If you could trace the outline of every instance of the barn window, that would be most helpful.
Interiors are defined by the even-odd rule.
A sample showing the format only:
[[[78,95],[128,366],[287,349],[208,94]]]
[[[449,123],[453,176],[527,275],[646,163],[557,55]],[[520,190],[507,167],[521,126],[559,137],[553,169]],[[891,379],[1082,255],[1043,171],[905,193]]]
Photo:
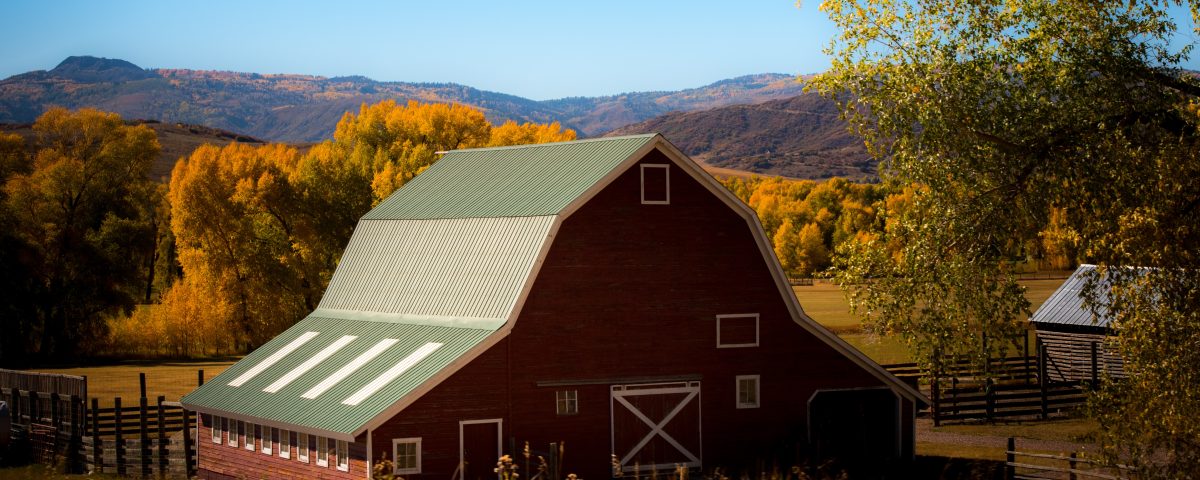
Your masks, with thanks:
[[[239,434],[243,429],[243,421],[238,421],[235,423],[231,418],[228,424],[228,439],[227,443],[229,446],[236,447],[238,446]]]
[[[309,435],[305,433],[297,433],[297,460],[304,463],[309,463]]]
[[[759,347],[759,314],[755,313],[746,314],[737,314],[717,315],[716,322],[717,348]]]
[[[665,164],[643,164],[641,167],[641,204],[652,204],[665,205],[670,203],[669,169],[669,165]]]
[[[251,423],[246,423],[246,430],[245,449],[252,451],[255,449],[256,425]]]
[[[290,431],[284,430],[279,433],[281,433],[279,447],[279,457],[286,459],[290,458]]]
[[[212,418],[211,432],[212,438],[212,442],[216,444],[222,443],[223,418],[214,415]]]
[[[264,431],[263,432],[261,453],[271,456],[273,444],[278,440],[278,429],[274,428],[270,428],[269,430],[264,426]]]
[[[336,444],[336,452],[337,470],[349,471],[348,442],[340,440],[338,440]]]
[[[421,474],[421,438],[400,438],[393,440],[394,473],[398,475],[401,474]]]
[[[759,408],[759,375],[742,375],[736,377],[737,405],[737,409],[755,408]]]
[[[578,414],[578,399],[577,390],[560,390],[556,392],[556,411],[558,415],[573,415]]]
[[[318,466],[327,467],[329,457],[328,444],[327,439],[322,437],[316,437],[317,445],[317,458],[316,462]]]

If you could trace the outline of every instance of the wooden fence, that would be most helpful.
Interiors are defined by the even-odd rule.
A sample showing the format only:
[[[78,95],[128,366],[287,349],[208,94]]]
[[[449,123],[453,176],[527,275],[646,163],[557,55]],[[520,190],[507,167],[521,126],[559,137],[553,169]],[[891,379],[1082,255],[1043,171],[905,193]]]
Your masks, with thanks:
[[[187,478],[195,473],[196,459],[195,436],[195,416],[176,402],[167,402],[162,395],[152,402],[145,397],[145,376],[141,375],[142,396],[132,405],[122,405],[122,398],[114,398],[113,407],[99,408],[99,399],[92,398],[89,406],[82,397],[71,394],[23,390],[12,386],[57,388],[63,385],[69,391],[86,391],[86,378],[74,377],[82,381],[83,386],[57,375],[7,371],[10,375],[0,375],[0,381],[11,382],[0,384],[0,399],[9,403],[14,440],[28,442],[31,460],[52,464],[63,463],[71,472],[99,472],[141,477]],[[46,380],[29,379],[39,375],[50,377]]]
[[[1075,451],[1065,455],[1048,454],[1016,451],[1015,438],[1009,437],[1007,441],[1005,469],[1005,479],[1010,480],[1051,480],[1055,479],[1076,480],[1095,478],[1109,480],[1116,480],[1133,478],[1134,471],[1127,466],[1119,465],[1115,467],[1103,465],[1096,461],[1080,457]]]
[[[1080,407],[1086,403],[1086,382],[1054,382],[1046,372],[1045,346],[1039,345],[1037,357],[1028,355],[1004,358],[991,358],[983,369],[966,360],[959,359],[950,362],[944,375],[932,378],[925,377],[915,363],[892,364],[884,366],[894,375],[927,393],[932,402],[929,412],[936,426],[945,421],[955,421],[971,419],[984,419],[991,421],[996,419],[1036,415],[1044,419],[1051,414]]]

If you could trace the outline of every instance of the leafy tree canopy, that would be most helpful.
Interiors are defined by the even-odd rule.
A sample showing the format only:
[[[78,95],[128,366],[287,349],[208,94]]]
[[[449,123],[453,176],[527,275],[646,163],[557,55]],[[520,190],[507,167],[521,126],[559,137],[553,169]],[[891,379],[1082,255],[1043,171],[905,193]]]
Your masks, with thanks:
[[[1092,303],[1111,306],[1129,380],[1108,386],[1100,412],[1108,452],[1138,461],[1147,473],[1200,472],[1200,347],[1200,309],[1196,309],[1200,284],[1200,148],[1197,111],[1200,85],[1194,74],[1178,68],[1193,47],[1176,48],[1177,26],[1166,10],[1178,1],[995,0],[983,1],[826,0],[821,7],[841,29],[827,50],[833,57],[833,68],[813,81],[812,88],[839,102],[847,119],[881,160],[887,181],[916,185],[911,208],[890,223],[884,238],[850,246],[838,267],[855,306],[877,330],[902,333],[927,367],[937,372],[944,354],[968,354],[979,360],[1005,347],[1001,339],[1021,333],[1028,306],[1008,271],[1038,242],[1041,226],[1052,225],[1083,260],[1111,267],[1139,265],[1153,270],[1099,269],[1116,279],[1116,287]],[[884,254],[887,241],[903,245],[897,256]]]

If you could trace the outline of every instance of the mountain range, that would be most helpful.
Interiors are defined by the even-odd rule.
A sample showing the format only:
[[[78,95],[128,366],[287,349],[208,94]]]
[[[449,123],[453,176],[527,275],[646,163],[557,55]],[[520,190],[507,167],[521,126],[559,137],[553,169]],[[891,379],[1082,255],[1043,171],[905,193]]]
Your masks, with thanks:
[[[202,125],[232,131],[270,141],[313,142],[331,137],[335,125],[345,111],[356,111],[361,104],[389,99],[463,103],[482,109],[491,121],[546,122],[557,121],[587,137],[599,135],[627,124],[644,121],[672,111],[690,111],[785,98],[800,94],[803,86],[790,74],[756,74],[725,80],[702,87],[677,91],[640,92],[598,97],[574,97],[541,101],[449,83],[380,82],[362,76],[328,77],[294,74],[267,74],[178,69],[144,69],[127,61],[84,56],[71,56],[52,69],[32,71],[0,80],[0,123],[30,123],[51,105],[69,108],[92,107],[115,112],[127,118]]]

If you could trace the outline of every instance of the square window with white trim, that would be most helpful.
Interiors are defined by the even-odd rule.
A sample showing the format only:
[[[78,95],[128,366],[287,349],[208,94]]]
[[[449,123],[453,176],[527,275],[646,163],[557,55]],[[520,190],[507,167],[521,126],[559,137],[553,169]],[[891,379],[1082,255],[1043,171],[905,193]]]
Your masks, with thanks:
[[[316,465],[323,467],[328,467],[329,463],[329,452],[327,439],[323,437],[316,437],[317,447],[317,454]]]
[[[670,165],[666,164],[640,164],[641,180],[641,203],[645,205],[666,205],[670,203],[670,184],[669,179]]]
[[[305,433],[301,433],[297,432],[297,458],[299,462],[305,463],[309,463],[309,435]]]
[[[760,339],[759,322],[759,313],[743,313],[741,314],[725,314],[716,316],[716,328],[717,348],[734,348],[755,347],[759,346]]]
[[[211,417],[211,436],[213,444],[218,444],[222,443],[222,434],[224,419],[215,415]]]
[[[393,440],[394,474],[421,474],[421,438],[398,438]]]
[[[278,451],[279,457],[286,459],[290,458],[291,451],[290,432],[286,430],[282,430],[280,433],[279,452]]]
[[[256,433],[257,425],[252,423],[247,423],[246,428],[246,438],[244,446],[246,450],[252,451],[255,449],[255,445]]]
[[[759,398],[760,390],[759,385],[760,375],[742,375],[736,377],[736,388],[737,400],[736,405],[738,409],[758,408],[760,404]]]
[[[577,390],[558,390],[556,393],[556,411],[557,415],[575,415],[579,413],[578,408],[578,395]]]
[[[338,440],[336,444],[336,455],[337,469],[343,471],[348,471],[349,469],[348,441]]]
[[[278,429],[274,428],[269,429],[264,426],[263,429],[261,453],[268,455],[271,455],[273,451],[272,449],[273,445],[278,439]]]

